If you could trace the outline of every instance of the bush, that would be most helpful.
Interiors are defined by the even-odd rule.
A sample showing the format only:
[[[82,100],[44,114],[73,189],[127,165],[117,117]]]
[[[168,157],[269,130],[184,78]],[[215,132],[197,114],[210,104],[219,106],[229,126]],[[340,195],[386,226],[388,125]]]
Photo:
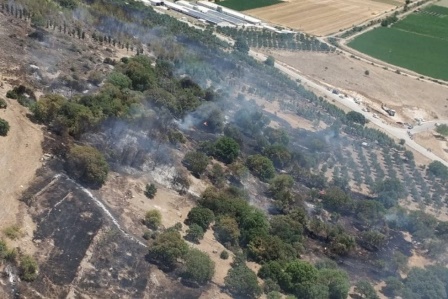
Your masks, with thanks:
[[[165,269],[169,270],[173,269],[178,258],[182,258],[186,255],[188,251],[188,247],[187,243],[183,240],[179,232],[175,230],[166,230],[166,231],[158,235],[152,245],[149,249],[148,256],[151,261],[155,262]]]
[[[367,121],[365,117],[361,113],[354,111],[349,111],[346,116],[347,120],[348,120],[352,122],[362,124],[360,125],[365,125]]]
[[[204,235],[204,231],[202,227],[194,223],[193,224],[192,223],[187,231],[186,239],[194,243],[199,243],[200,240],[203,239]]]
[[[147,184],[145,189],[144,194],[147,198],[152,199],[155,197],[157,190],[157,186],[156,188],[155,184],[151,183],[152,184]]]
[[[160,211],[153,209],[155,210],[150,210],[146,212],[144,220],[145,225],[152,229],[156,230],[161,224],[162,216],[160,212]]]
[[[437,177],[441,178],[442,179],[448,179],[448,167],[439,161],[432,161],[428,166],[428,171]]]
[[[220,258],[224,260],[225,260],[229,258],[229,254],[228,251],[224,250],[220,253]]]
[[[6,96],[7,98],[12,99],[18,99],[18,97],[17,93],[12,90],[8,90],[10,91],[7,91]]]
[[[256,155],[249,156],[246,162],[247,166],[249,169],[254,175],[262,180],[266,181],[273,178],[275,175],[275,169],[273,164],[271,160],[268,158],[264,156],[258,154]]]
[[[88,146],[80,146],[76,145],[69,149],[69,152],[67,156],[66,167],[67,172],[73,177],[78,180],[84,183],[96,186],[100,186],[106,181],[109,169],[108,165],[103,155],[96,149],[92,147]]]
[[[254,299],[258,297],[261,293],[261,289],[258,283],[256,274],[245,265],[245,263],[242,263],[229,270],[228,274],[225,278],[225,285],[232,294],[236,297],[246,298],[250,299]]]
[[[4,233],[9,239],[14,240],[18,239],[21,235],[21,231],[20,227],[16,225],[13,225],[8,227],[3,230]]]
[[[436,128],[436,132],[444,136],[448,136],[448,125],[446,124],[442,124],[440,125]]]
[[[32,281],[36,279],[37,278],[38,266],[36,261],[32,257],[28,255],[24,255],[20,260],[19,273],[21,279],[25,281]]]
[[[215,264],[210,258],[207,254],[197,249],[190,249],[185,257],[185,269],[182,276],[186,279],[192,282],[196,283],[200,285],[204,285],[211,280],[214,274],[215,270]]]
[[[0,98],[0,109],[6,109],[7,107],[7,103],[4,99]]]
[[[186,224],[190,225],[195,224],[199,225],[204,231],[208,229],[209,225],[214,221],[214,213],[210,209],[201,207],[193,207],[188,214],[186,221]]]
[[[200,152],[188,152],[184,157],[183,161],[182,161],[184,165],[195,177],[199,178],[206,169],[208,165],[209,161],[209,159],[204,153]]]
[[[8,133],[10,128],[9,123],[5,120],[1,118],[0,119],[0,136],[7,136]]]
[[[238,156],[240,151],[240,147],[236,141],[229,137],[223,136],[225,137],[220,137],[215,143],[214,145],[213,156],[217,159],[227,164],[229,164],[233,162]]]

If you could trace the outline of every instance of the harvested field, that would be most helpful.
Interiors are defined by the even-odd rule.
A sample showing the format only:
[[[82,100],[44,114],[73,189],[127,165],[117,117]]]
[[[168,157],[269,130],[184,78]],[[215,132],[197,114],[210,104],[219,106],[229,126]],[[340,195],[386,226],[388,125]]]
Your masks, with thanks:
[[[402,114],[412,120],[416,117],[422,117],[427,120],[439,118],[444,119],[448,118],[448,111],[447,88],[437,84],[420,81],[411,77],[397,74],[394,72],[339,54],[329,54],[306,52],[268,51],[267,54],[274,56],[276,60],[283,62],[297,69],[305,75],[313,79],[344,90],[354,92],[363,97],[364,99],[373,103],[384,103],[389,106],[403,109]],[[365,75],[365,70],[369,70],[369,76]],[[423,102],[422,99],[430,99]]]
[[[405,1],[397,1],[393,0],[381,1],[357,0],[342,1],[338,0],[322,0],[314,1],[306,0],[304,1],[293,0],[270,6],[246,11],[249,14],[269,22],[299,30],[312,34],[320,36],[336,32],[342,29],[350,27],[373,18],[402,4]]]
[[[431,6],[418,13],[412,14],[388,28],[381,27],[359,36],[349,43],[349,46],[359,51],[389,63],[404,67],[422,74],[436,78],[448,80],[448,75],[446,72],[448,65],[446,58],[446,50],[448,47],[448,8],[436,6]]]

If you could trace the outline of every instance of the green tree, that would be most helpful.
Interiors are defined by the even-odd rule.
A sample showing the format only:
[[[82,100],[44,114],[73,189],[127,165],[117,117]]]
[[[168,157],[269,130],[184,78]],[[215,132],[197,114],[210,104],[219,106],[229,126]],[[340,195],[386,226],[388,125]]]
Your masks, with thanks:
[[[250,48],[249,47],[246,41],[243,37],[238,37],[235,41],[234,48],[235,50],[245,54],[248,54]]]
[[[297,257],[297,253],[295,249],[291,245],[286,243],[277,236],[262,235],[262,236],[254,236],[248,245],[248,256],[252,259],[257,262],[262,263],[273,260],[279,260],[286,261],[291,260]]]
[[[446,180],[448,179],[448,167],[439,161],[432,161],[428,166],[428,172],[431,173],[437,177]]]
[[[400,279],[399,279],[395,277],[389,277],[385,280],[385,284],[387,284],[383,287],[382,291],[386,296],[394,298],[400,295],[402,290],[404,286]]]
[[[386,241],[386,236],[383,234],[377,231],[367,231],[361,233],[361,245],[362,245],[366,248],[371,251],[375,251],[379,250],[385,245]]]
[[[240,237],[240,232],[237,221],[233,217],[227,216],[219,217],[214,226],[214,230],[218,241],[225,245],[227,244],[232,246],[237,244]]]
[[[341,270],[333,269],[320,269],[318,275],[317,281],[322,285],[327,285],[329,294],[329,299],[345,299],[347,298],[350,287],[349,277],[348,277],[347,273]]]
[[[279,144],[274,144],[276,145],[270,145],[266,147],[263,151],[263,154],[271,160],[275,166],[279,168],[283,168],[289,164],[291,162],[292,156],[288,149],[284,146]]]
[[[225,260],[229,258],[229,254],[228,251],[224,250],[220,253],[220,258],[224,260]]]
[[[241,263],[234,267],[230,269],[225,279],[225,285],[228,290],[236,297],[246,298],[250,299],[254,299],[258,297],[261,293],[261,289],[258,283],[256,274],[245,265],[245,263]]]
[[[340,213],[346,213],[350,211],[352,206],[352,200],[347,193],[342,190],[341,188],[337,187],[332,187],[327,189],[322,197],[323,197],[323,206],[331,211],[334,211]]]
[[[0,119],[0,136],[7,136],[7,135],[9,131],[10,127],[9,123],[5,120],[1,118]]]
[[[120,72],[113,72],[108,76],[107,81],[107,82],[119,88],[120,89],[126,89],[131,87],[132,86],[132,82],[130,78],[124,74]]]
[[[182,161],[185,166],[194,176],[199,178],[205,170],[206,169],[209,162],[209,158],[204,153],[200,152],[188,152],[184,157],[183,161]]]
[[[238,157],[240,150],[239,146],[237,142],[231,138],[224,136],[222,137],[221,137],[216,141],[214,145],[213,156],[217,159],[227,164],[229,164],[233,162]]]
[[[436,131],[438,133],[444,136],[448,136],[448,125],[446,124],[441,124],[437,126]]]
[[[263,132],[265,137],[266,137],[270,144],[279,144],[285,146],[289,145],[289,138],[288,134],[285,130],[281,129],[275,129],[271,127],[267,127]]]
[[[92,147],[88,146],[82,146],[76,145],[71,147],[67,155],[66,164],[66,169],[69,174],[76,179],[82,182],[96,186],[101,185],[106,181],[109,169],[108,165],[103,155],[96,149]]]
[[[188,251],[188,247],[187,243],[183,240],[179,232],[175,230],[166,230],[166,231],[158,235],[152,245],[149,249],[149,258],[154,262],[167,269],[172,269],[179,258],[183,258]]]
[[[270,234],[278,237],[282,239],[285,243],[293,244],[302,240],[303,231],[304,231],[302,224],[294,219],[288,215],[279,215],[273,216],[270,220]]]
[[[405,280],[405,287],[412,291],[413,294],[417,295],[416,298],[432,299],[441,298],[447,298],[446,285],[433,273],[425,269],[417,268],[412,268],[408,274],[407,278]]]
[[[19,267],[19,275],[22,280],[27,281],[32,281],[36,279],[38,274],[38,265],[37,263],[32,256],[28,255],[23,255],[20,260]]]
[[[145,188],[144,195],[148,198],[153,199],[155,197],[157,190],[157,186],[156,188],[155,184],[151,183],[152,184],[147,184]]]
[[[368,122],[367,121],[363,114],[360,113],[355,111],[349,111],[346,116],[347,120],[351,122],[356,123],[363,125],[364,125]]]
[[[248,157],[246,161],[246,164],[249,169],[254,175],[262,180],[268,180],[274,177],[275,175],[275,169],[273,164],[271,160],[268,158],[264,156],[257,154],[258,155],[253,155]]]
[[[215,217],[213,211],[207,208],[201,207],[193,207],[189,212],[186,221],[185,221],[187,225],[195,224],[199,225],[204,231],[206,231],[211,223],[214,221]]]
[[[146,212],[144,220],[145,225],[152,229],[156,230],[161,224],[162,216],[159,210],[154,209]]]
[[[38,121],[48,124],[55,119],[59,111],[63,105],[67,100],[63,96],[55,94],[48,94],[41,97],[37,102],[32,108],[34,116]]]
[[[365,280],[360,280],[355,286],[355,292],[356,292],[361,295],[362,298],[367,299],[379,299],[378,295],[377,295],[375,290],[369,282]]]
[[[185,257],[185,265],[184,270],[182,275],[184,279],[198,284],[203,285],[209,282],[212,278],[214,274],[215,270],[215,264],[210,258],[207,254],[197,249],[190,249]]]
[[[272,66],[272,68],[275,64],[275,58],[272,56],[268,56],[264,63],[269,66]]]
[[[299,260],[294,261],[289,263],[285,269],[284,274],[280,279],[279,283],[283,290],[290,292],[295,292],[299,288],[301,284],[308,283],[312,283],[316,281],[318,277],[318,270],[312,265],[307,262]]]

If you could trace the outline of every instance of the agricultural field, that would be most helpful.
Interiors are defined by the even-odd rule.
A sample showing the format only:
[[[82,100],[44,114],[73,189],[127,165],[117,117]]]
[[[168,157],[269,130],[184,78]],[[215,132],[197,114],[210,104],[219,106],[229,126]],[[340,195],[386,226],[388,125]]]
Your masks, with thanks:
[[[347,28],[371,19],[404,3],[404,1],[389,0],[383,1],[355,0],[344,1],[338,0],[323,1],[323,0],[316,1],[306,0],[302,1],[292,0],[288,2],[284,2],[279,4],[247,11],[248,14],[269,22],[320,36],[336,32],[342,29]]]
[[[448,80],[446,53],[448,46],[448,7],[432,6],[431,7],[409,16],[393,25],[389,28],[381,27],[360,36],[349,43],[349,46],[359,51],[392,64],[406,68],[428,76]]]
[[[272,5],[281,3],[284,1],[274,0],[254,0],[250,1],[232,0],[226,0],[224,1],[220,1],[219,4],[225,7],[239,11],[249,10],[252,9],[269,6]]]

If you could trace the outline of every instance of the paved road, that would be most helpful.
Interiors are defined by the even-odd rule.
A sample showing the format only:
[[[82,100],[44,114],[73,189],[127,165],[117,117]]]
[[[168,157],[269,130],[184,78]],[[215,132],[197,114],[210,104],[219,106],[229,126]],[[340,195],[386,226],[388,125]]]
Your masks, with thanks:
[[[448,162],[443,159],[424,147],[417,143],[408,135],[408,128],[397,128],[396,126],[389,124],[380,118],[375,118],[372,113],[366,112],[362,110],[363,106],[355,103],[353,98],[340,98],[339,95],[334,94],[325,87],[311,80],[300,74],[300,72],[287,64],[275,62],[275,67],[295,80],[300,79],[303,85],[308,86],[324,95],[329,99],[334,100],[353,110],[362,114],[372,123],[379,127],[382,131],[395,138],[399,139],[403,139],[406,141],[406,145],[432,160],[436,160],[441,162],[448,167]],[[436,123],[444,123],[448,124],[448,120],[440,120],[438,121],[433,121],[425,123],[421,126],[417,126],[412,129],[410,133],[417,133],[433,129]],[[249,54],[256,59],[260,61],[266,60],[267,56],[261,53],[251,50]]]

